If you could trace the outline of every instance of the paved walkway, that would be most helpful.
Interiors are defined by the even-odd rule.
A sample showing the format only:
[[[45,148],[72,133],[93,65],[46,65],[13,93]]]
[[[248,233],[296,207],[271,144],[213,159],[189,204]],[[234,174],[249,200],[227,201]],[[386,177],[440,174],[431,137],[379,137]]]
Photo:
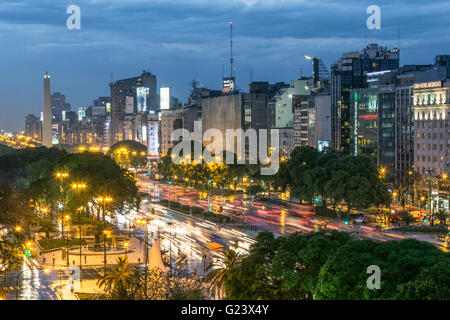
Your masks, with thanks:
[[[129,250],[121,250],[117,252],[107,250],[107,265],[112,265],[117,263],[117,258],[126,256],[131,264],[139,264],[144,262],[144,245],[137,238],[133,237],[129,241]],[[67,267],[67,258],[63,259],[62,256],[62,250],[58,250],[43,254],[36,260],[44,267],[50,268]],[[104,251],[102,250],[96,252],[82,248],[81,262],[81,266],[104,266]],[[73,249],[69,250],[69,262],[70,266],[80,266],[80,259],[79,250],[73,247]]]

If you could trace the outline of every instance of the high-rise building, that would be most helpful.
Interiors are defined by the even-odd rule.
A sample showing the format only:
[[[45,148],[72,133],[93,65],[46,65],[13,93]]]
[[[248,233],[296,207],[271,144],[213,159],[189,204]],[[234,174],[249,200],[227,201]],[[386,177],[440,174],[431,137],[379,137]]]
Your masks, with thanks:
[[[44,76],[44,80],[43,103],[43,115],[42,134],[42,138],[43,146],[48,147],[52,147],[52,111],[51,107],[50,84],[50,75],[46,72]]]
[[[388,70],[394,70],[399,68],[399,50],[396,48],[389,50],[376,44],[370,44],[361,52],[348,52],[343,54],[341,59],[333,64],[331,68],[331,96],[332,118],[332,139],[331,144],[333,148],[343,151],[345,153],[350,154],[354,143],[351,139],[351,118],[350,106],[352,97],[351,92],[352,89],[367,88],[367,73]]]
[[[126,114],[130,114],[149,111],[157,111],[159,108],[159,102],[157,98],[156,85],[156,76],[144,70],[141,75],[137,77],[120,80],[110,83],[111,93],[111,121],[109,130],[110,134],[109,144],[111,145],[118,141],[124,140],[125,133],[123,123]]]
[[[61,123],[62,119],[62,113],[70,111],[71,107],[71,105],[70,104],[66,102],[66,96],[60,92],[56,92],[51,94],[51,102],[52,114],[53,122],[56,123]]]
[[[29,114],[25,119],[25,135],[34,139],[38,140],[42,140],[41,131],[42,130],[41,126],[41,122],[39,117],[33,114]]]
[[[297,80],[292,80],[289,88],[281,89],[275,97],[275,124],[276,128],[294,128],[294,107],[293,100],[294,96],[308,96],[311,94],[312,86],[312,79],[304,77]]]
[[[193,105],[183,108],[179,109],[167,110],[162,110],[160,119],[161,145],[161,154],[164,155],[168,153],[169,149],[173,147],[176,141],[172,141],[172,135],[175,130],[180,129],[186,129],[191,133],[191,137],[193,137],[194,127],[194,122],[198,120],[198,114],[197,106]]]

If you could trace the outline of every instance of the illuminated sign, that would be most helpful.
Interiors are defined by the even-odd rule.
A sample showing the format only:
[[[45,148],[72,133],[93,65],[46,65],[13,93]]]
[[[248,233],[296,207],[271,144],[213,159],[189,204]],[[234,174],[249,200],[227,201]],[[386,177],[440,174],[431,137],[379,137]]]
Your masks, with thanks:
[[[321,152],[325,150],[323,149],[330,148],[330,141],[326,140],[318,140],[318,151]]]
[[[414,85],[414,89],[427,89],[438,88],[442,87],[442,81],[431,81],[433,82],[415,83]]]
[[[149,96],[149,88],[143,87],[140,87],[136,88],[137,108],[137,112],[142,112],[147,110],[147,100]]]
[[[235,78],[233,77],[229,77],[227,78],[223,78],[223,85],[222,92],[225,93],[233,93],[235,90]]]
[[[80,108],[78,110],[78,121],[82,121],[85,116],[85,110]]]
[[[368,120],[376,120],[378,117],[378,115],[376,114],[372,115],[361,115],[360,114],[359,119]]]
[[[161,87],[160,90],[160,109],[162,110],[166,110],[170,109],[170,87]]]

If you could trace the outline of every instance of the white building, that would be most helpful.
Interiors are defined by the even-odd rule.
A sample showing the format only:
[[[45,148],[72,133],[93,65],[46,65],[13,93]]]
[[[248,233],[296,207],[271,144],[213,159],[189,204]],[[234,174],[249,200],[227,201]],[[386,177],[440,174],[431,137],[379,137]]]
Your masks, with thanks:
[[[450,82],[438,81],[414,83],[414,114],[415,128],[414,165],[417,172],[426,175],[427,170],[434,170],[434,174],[440,175],[449,173],[450,159],[449,155],[450,145],[449,123],[450,113]]]

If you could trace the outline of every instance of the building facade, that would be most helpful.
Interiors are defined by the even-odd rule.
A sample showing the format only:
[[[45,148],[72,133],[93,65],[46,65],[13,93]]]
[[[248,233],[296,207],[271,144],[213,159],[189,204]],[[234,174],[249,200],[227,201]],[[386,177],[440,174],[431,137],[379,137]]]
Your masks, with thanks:
[[[367,88],[367,73],[389,70],[394,70],[399,68],[399,50],[396,48],[390,50],[377,44],[370,44],[360,52],[348,52],[343,54],[341,59],[333,64],[331,68],[331,93],[332,121],[332,147],[345,153],[350,154],[355,141],[351,141],[352,132],[351,123],[351,100],[354,96],[351,91],[354,89]]]
[[[450,145],[449,123],[450,113],[450,82],[439,80],[438,81],[422,82],[416,82],[414,85],[414,110],[415,132],[414,162],[415,170],[421,174],[426,175],[428,170],[432,170],[437,175],[448,174],[450,165],[450,159],[449,155]]]

